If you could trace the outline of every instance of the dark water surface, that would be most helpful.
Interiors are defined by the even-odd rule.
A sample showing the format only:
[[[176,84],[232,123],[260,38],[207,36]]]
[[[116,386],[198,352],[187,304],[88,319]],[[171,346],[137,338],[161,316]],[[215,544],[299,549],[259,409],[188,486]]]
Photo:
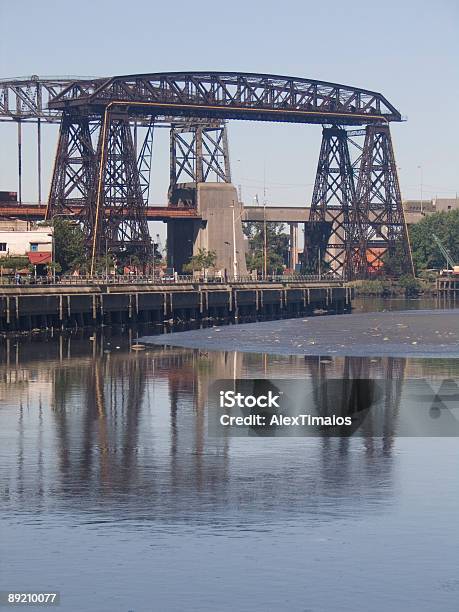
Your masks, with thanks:
[[[218,439],[207,435],[206,406],[208,385],[214,378],[287,378],[340,376],[349,368],[365,367],[373,377],[459,377],[459,359],[333,357],[325,362],[319,357],[258,354],[155,347],[142,351],[130,351],[131,337],[107,331],[91,340],[87,334],[3,341],[0,368],[0,590],[61,590],[61,610],[70,611],[297,611],[456,611],[459,597],[459,530],[457,526],[459,442],[456,438],[398,438],[396,423],[389,422],[383,437],[350,439],[284,438]]]

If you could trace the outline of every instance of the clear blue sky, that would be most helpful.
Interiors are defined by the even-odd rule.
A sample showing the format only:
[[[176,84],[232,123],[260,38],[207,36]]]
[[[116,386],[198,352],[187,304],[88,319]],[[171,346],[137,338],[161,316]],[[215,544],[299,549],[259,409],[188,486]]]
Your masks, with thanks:
[[[409,119],[406,123],[393,125],[393,134],[404,199],[420,197],[420,165],[423,169],[424,196],[453,197],[459,190],[459,103],[459,0],[387,0],[383,3],[354,0],[259,2],[235,0],[223,4],[214,1],[172,2],[99,0],[16,2],[0,0],[0,77],[39,75],[105,75],[174,70],[226,70],[276,73],[333,81],[381,91]],[[243,198],[247,203],[257,192],[262,194],[265,167],[268,202],[301,205],[310,200],[320,142],[320,127],[291,125],[233,122],[228,126],[234,183],[242,185]],[[15,126],[0,124],[0,189],[16,189]],[[168,177],[168,137],[164,132],[157,140],[151,202],[165,203]],[[36,182],[34,170],[33,128],[25,129],[25,171],[24,200],[36,201]],[[50,127],[45,140],[44,169],[47,190],[56,134]]]

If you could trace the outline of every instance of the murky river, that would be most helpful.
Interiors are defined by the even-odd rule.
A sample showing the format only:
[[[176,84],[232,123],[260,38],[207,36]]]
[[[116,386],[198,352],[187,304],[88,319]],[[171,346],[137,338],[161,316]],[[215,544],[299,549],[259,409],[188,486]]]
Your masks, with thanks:
[[[459,444],[458,438],[398,438],[396,425],[389,423],[381,438],[217,438],[208,436],[206,416],[208,384],[215,378],[298,378],[342,376],[347,368],[365,366],[371,377],[459,378],[459,359],[384,358],[380,359],[335,357],[325,362],[319,357],[299,357],[154,347],[141,351],[130,350],[132,336],[105,330],[103,335],[82,334],[2,340],[0,365],[0,590],[60,590],[63,611],[300,611],[456,611],[459,594],[459,531],[457,527]]]

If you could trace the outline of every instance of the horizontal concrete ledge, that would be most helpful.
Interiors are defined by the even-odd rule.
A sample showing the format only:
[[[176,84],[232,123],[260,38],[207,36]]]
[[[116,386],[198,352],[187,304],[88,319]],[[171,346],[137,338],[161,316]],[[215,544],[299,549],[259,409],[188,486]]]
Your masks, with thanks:
[[[244,209],[242,219],[245,222],[267,222],[290,223],[308,223],[310,216],[310,208],[303,207],[283,206],[245,206]]]
[[[340,281],[307,282],[299,281],[284,283],[280,282],[260,283],[255,282],[239,283],[188,283],[166,284],[109,284],[71,285],[35,286],[31,285],[7,286],[0,286],[0,296],[53,295],[101,294],[108,293],[158,293],[206,291],[256,290],[285,289],[309,289],[326,288],[335,289],[346,285]]]

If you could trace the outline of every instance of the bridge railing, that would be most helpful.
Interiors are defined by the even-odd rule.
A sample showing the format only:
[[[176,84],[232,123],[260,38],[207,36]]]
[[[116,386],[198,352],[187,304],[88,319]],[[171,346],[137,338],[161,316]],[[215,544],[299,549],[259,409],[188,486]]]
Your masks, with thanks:
[[[286,283],[302,283],[306,282],[331,284],[336,283],[341,283],[343,279],[322,275],[271,275],[264,278],[255,278],[251,276],[228,277],[207,275],[200,276],[184,275],[171,275],[159,276],[130,274],[126,275],[109,275],[75,276],[60,276],[55,279],[51,277],[23,278],[17,279],[5,276],[0,279],[0,286],[56,286],[119,285],[130,284],[161,285],[226,284],[239,285],[253,283],[261,284]]]

